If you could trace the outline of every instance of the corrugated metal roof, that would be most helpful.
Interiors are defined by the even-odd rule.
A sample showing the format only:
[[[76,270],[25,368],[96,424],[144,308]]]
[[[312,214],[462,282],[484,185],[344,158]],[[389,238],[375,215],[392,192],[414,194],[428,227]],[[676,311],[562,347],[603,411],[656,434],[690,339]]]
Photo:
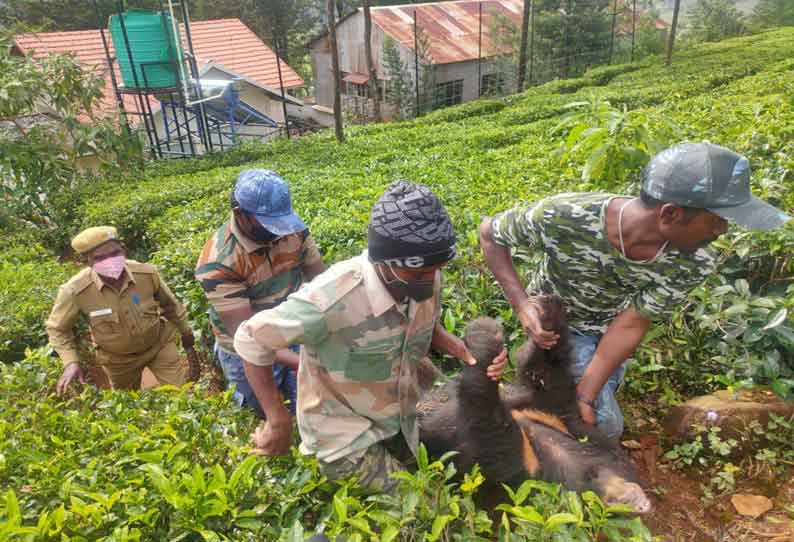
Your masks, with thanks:
[[[479,10],[482,3],[482,57],[491,56],[499,52],[491,39],[491,23],[494,17],[500,15],[520,27],[523,8],[523,0],[462,0],[458,1],[378,7],[371,9],[372,21],[388,35],[409,49],[414,50],[414,13],[420,35],[424,34],[429,45],[429,56],[433,64],[444,64],[478,59],[480,32]]]
[[[266,45],[239,19],[221,19],[191,22],[190,30],[199,68],[211,61],[221,65],[266,87],[279,88],[278,70],[274,52]],[[115,98],[107,66],[100,30],[23,34],[16,36],[15,43],[23,52],[33,52],[34,57],[42,57],[52,53],[72,53],[82,65],[100,70],[105,77],[105,97],[102,104],[102,111],[108,113],[115,109]],[[305,81],[289,66],[281,60],[282,75],[285,88],[301,87]],[[124,95],[125,108],[132,111],[136,110],[134,96]],[[105,32],[111,55],[115,54],[109,32]],[[187,50],[185,32],[182,26],[181,33],[183,44]],[[114,68],[120,84],[120,76],[117,63]]]

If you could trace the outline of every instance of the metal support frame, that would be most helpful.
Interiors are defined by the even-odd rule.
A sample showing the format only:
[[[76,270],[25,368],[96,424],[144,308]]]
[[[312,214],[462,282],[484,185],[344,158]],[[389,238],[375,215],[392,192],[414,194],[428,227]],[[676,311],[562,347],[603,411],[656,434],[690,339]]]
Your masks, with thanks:
[[[185,46],[178,42],[175,52],[171,41],[167,40],[171,58],[176,60],[152,62],[135,62],[123,14],[130,2],[126,0],[116,0],[116,12],[132,73],[134,87],[124,87],[119,82],[114,64],[118,60],[112,51],[105,33],[107,22],[98,8],[97,0],[91,0],[96,13],[117,106],[121,117],[122,129],[131,131],[130,117],[138,118],[140,127],[144,129],[152,158],[193,157],[206,152],[225,149],[236,143],[243,137],[269,137],[271,133],[259,134],[246,133],[245,127],[273,128],[274,132],[282,130],[282,126],[255,110],[245,111],[241,119],[232,108],[219,112],[215,107],[211,116],[208,101],[216,97],[204,95],[190,28],[188,0],[159,0],[160,12],[173,13],[175,18],[174,25],[177,29],[181,23]],[[171,64],[183,79],[186,72],[190,78],[188,82],[180,81],[173,87],[161,88],[150,88],[146,70],[162,64]],[[162,117],[162,130],[158,131],[153,104],[153,100],[158,100]],[[133,111],[124,99],[125,95],[132,97],[135,106]],[[282,100],[286,98],[282,82]],[[164,16],[162,22],[165,26],[167,22]],[[165,28],[167,34],[173,30]]]

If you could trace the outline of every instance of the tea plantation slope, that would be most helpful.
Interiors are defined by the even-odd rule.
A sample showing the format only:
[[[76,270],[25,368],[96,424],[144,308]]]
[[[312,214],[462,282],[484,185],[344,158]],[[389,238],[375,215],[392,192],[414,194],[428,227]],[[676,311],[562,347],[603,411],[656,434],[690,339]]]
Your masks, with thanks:
[[[204,299],[192,277],[192,267],[205,236],[225,218],[232,181],[243,167],[265,167],[277,170],[291,182],[296,206],[317,238],[327,261],[335,261],[358,251],[364,244],[367,215],[374,199],[391,180],[401,177],[429,184],[441,195],[452,215],[461,239],[462,256],[447,278],[452,286],[479,286],[466,294],[457,287],[446,305],[459,319],[481,311],[509,313],[500,297],[491,295],[490,284],[482,278],[475,229],[481,217],[517,203],[564,190],[596,190],[608,187],[580,182],[580,163],[560,162],[555,154],[561,137],[548,135],[571,101],[605,99],[676,121],[682,128],[682,138],[713,140],[749,154],[757,172],[789,169],[791,106],[784,98],[792,95],[791,57],[794,52],[794,30],[785,29],[681,51],[670,70],[654,58],[637,64],[597,68],[580,79],[554,82],[502,100],[483,100],[435,112],[412,122],[349,128],[347,144],[337,145],[330,131],[311,137],[241,149],[231,154],[158,165],[143,178],[93,187],[73,228],[106,223],[117,225],[133,256],[144,259],[153,258],[175,284],[176,291],[187,298],[196,325],[204,329]],[[40,344],[44,338],[39,316],[47,311],[58,282],[37,280],[42,292],[34,301],[24,292],[25,273],[18,280],[0,285],[3,303],[22,306],[20,311],[6,311],[0,333],[0,358],[18,359],[25,346]],[[36,268],[64,269],[50,257],[36,260]],[[771,122],[758,123],[754,112]],[[23,338],[17,330],[29,330]]]
[[[329,263],[355,253],[364,246],[368,212],[381,189],[398,176],[429,184],[443,198],[458,231],[461,255],[445,274],[444,325],[456,332],[473,315],[502,315],[516,329],[510,310],[494,286],[477,247],[476,228],[483,215],[559,191],[606,189],[601,184],[581,182],[581,163],[559,159],[560,136],[549,136],[568,102],[603,99],[679,123],[686,139],[710,139],[750,155],[762,195],[774,197],[787,210],[794,210],[794,192],[781,181],[794,173],[794,62],[794,28],[681,51],[672,70],[651,59],[635,65],[599,68],[579,79],[556,82],[501,100],[485,100],[435,112],[413,122],[350,128],[346,145],[336,145],[331,133],[240,150],[238,154],[159,165],[145,177],[93,187],[74,228],[102,223],[118,225],[134,255],[157,262],[189,309],[194,326],[206,330],[204,296],[191,276],[194,263],[206,236],[228,215],[228,198],[235,176],[244,167],[269,167],[282,173],[292,184],[296,208],[310,225]],[[247,458],[246,439],[254,420],[231,406],[226,395],[207,397],[201,391],[165,389],[139,393],[101,392],[90,388],[63,402],[52,394],[59,364],[41,348],[0,375],[0,540],[256,540],[301,539],[296,522],[325,524],[332,533],[360,534],[364,539],[419,539],[424,531],[448,541],[452,531],[469,540],[477,533],[492,538],[497,529],[470,499],[480,480],[475,475],[457,489],[444,486],[444,466],[423,464],[419,474],[408,479],[403,493],[366,502],[354,491],[319,479],[314,464],[298,456],[275,460]],[[49,309],[56,287],[75,269],[24,240],[0,254],[1,343],[17,360],[26,347],[44,344],[40,318]],[[649,539],[639,523],[608,517],[593,496],[575,497],[543,484],[535,497],[527,501],[528,488],[514,495],[506,526],[529,540],[541,539],[541,528],[566,530],[564,540],[617,539],[616,528],[633,529],[640,541]],[[794,245],[791,231],[747,237],[768,252],[792,253]],[[749,251],[734,264],[731,279],[747,275]],[[724,245],[726,256],[737,257],[731,241]],[[713,343],[704,343],[702,356],[709,356]],[[691,363],[702,374],[704,366],[693,358]]]

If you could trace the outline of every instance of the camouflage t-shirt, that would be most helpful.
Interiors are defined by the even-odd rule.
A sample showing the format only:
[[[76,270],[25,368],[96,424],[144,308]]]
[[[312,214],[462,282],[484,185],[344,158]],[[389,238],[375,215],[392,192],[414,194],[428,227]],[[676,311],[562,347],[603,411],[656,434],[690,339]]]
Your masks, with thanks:
[[[301,452],[330,463],[347,455],[354,460],[372,445],[402,432],[411,450],[415,452],[418,444],[418,429],[416,423],[416,405],[419,395],[416,368],[429,349],[440,309],[441,272],[436,273],[434,296],[421,302],[410,301],[406,308],[397,304],[383,285],[366,253],[336,264],[304,286],[276,308],[259,312],[240,326],[235,334],[234,349],[248,363],[265,366],[273,363],[277,350],[293,344],[301,344],[298,378],[297,419],[301,437]]]
[[[224,325],[222,315],[250,307],[253,313],[274,307],[286,299],[289,294],[298,290],[303,282],[305,269],[321,261],[321,256],[311,235],[306,231],[283,236],[275,242],[264,244],[254,242],[240,232],[232,215],[206,242],[196,266],[195,275],[210,302],[209,317],[213,332],[220,347],[233,353],[233,339]]]
[[[611,321],[622,311],[631,306],[654,321],[666,318],[683,302],[690,291],[704,281],[715,270],[714,258],[705,248],[689,254],[668,246],[661,255],[648,262],[640,262],[627,259],[607,239],[605,228],[606,209],[612,199],[620,196],[598,193],[564,193],[541,200],[532,206],[514,208],[496,216],[492,223],[493,238],[498,244],[509,247],[523,247],[533,251],[542,251],[541,263],[531,274],[527,289],[528,294],[553,293],[560,295],[566,302],[571,326],[581,332],[603,334]]]

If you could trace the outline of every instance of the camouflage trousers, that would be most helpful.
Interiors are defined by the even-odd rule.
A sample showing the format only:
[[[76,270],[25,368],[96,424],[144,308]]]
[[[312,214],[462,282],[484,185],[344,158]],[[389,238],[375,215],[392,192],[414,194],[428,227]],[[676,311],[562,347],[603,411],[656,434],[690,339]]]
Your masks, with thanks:
[[[397,488],[399,481],[390,476],[397,471],[414,470],[415,460],[402,434],[398,434],[388,440],[376,443],[359,454],[353,454],[331,462],[320,461],[319,466],[321,473],[331,480],[338,480],[355,475],[362,486],[374,492],[389,492]]]

